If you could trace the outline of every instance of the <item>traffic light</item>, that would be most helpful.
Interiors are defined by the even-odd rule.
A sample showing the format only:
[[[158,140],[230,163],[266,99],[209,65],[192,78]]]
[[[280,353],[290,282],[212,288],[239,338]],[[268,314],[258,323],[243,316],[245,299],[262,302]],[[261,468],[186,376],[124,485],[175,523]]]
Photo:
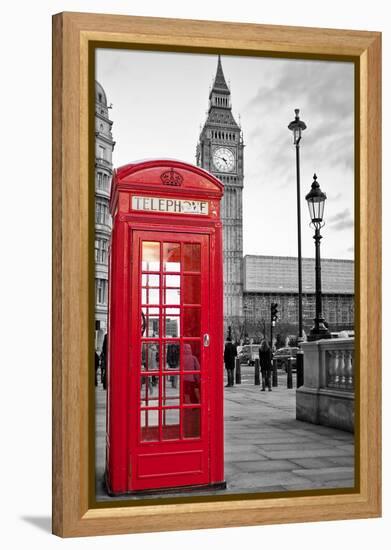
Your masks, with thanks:
[[[274,324],[277,321],[278,317],[278,304],[276,303],[271,303],[271,320]]]

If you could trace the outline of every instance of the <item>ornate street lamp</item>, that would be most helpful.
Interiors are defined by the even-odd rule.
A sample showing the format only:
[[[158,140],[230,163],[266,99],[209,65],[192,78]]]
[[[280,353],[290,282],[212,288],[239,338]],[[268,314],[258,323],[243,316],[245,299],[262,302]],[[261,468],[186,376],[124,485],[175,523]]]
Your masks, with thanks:
[[[327,198],[326,194],[321,190],[315,173],[310,192],[306,196],[311,220],[311,224],[315,230],[314,238],[315,242],[315,272],[316,294],[316,309],[314,325],[309,334],[308,340],[313,341],[332,337],[330,333],[325,325],[325,321],[322,314],[322,304],[321,273],[320,244],[321,239],[320,230],[325,224],[323,218],[325,201]]]
[[[299,329],[298,340],[299,342],[303,340],[303,325],[302,302],[302,265],[301,242],[301,218],[300,195],[300,142],[302,137],[302,133],[307,127],[304,121],[300,120],[299,113],[299,109],[295,109],[295,119],[288,125],[288,129],[293,132],[293,143],[296,149],[296,170],[297,192],[297,227],[298,249],[298,315]],[[297,365],[297,387],[303,385],[304,379],[303,364],[304,360],[303,353],[299,348],[296,361]]]

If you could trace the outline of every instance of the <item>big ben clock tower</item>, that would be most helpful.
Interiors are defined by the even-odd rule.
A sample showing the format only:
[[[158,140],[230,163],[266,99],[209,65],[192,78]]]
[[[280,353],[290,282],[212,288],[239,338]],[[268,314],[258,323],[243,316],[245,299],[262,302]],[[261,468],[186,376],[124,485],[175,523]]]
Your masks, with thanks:
[[[223,225],[224,290],[224,315],[225,335],[230,325],[235,338],[240,338],[243,321],[243,225],[242,202],[243,178],[243,152],[244,146],[242,133],[232,114],[231,103],[231,93],[224,76],[220,57],[219,55],[216,76],[209,97],[209,107],[206,121],[200,135],[196,153],[197,165],[207,170],[217,177],[224,184],[224,194],[221,214]]]

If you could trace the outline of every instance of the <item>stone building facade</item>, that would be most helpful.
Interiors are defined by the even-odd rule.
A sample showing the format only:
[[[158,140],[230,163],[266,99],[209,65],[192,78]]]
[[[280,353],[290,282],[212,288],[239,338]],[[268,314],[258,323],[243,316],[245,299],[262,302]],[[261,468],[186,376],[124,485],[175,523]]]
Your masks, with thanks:
[[[244,257],[244,290],[245,328],[249,337],[258,338],[263,331],[263,322],[265,322],[267,334],[270,326],[270,305],[273,301],[278,304],[278,320],[274,330],[276,335],[279,331],[297,335],[298,324],[297,263],[296,257],[261,256],[249,255]],[[330,331],[354,330],[354,262],[349,260],[329,259],[321,259],[322,273],[322,298],[323,314]],[[303,286],[303,328],[307,334],[312,327],[315,314],[315,260],[311,258],[302,258]]]
[[[111,130],[113,122],[109,118],[109,108],[105,91],[97,81],[95,87],[95,331],[96,329],[95,348],[100,351],[104,336],[107,331],[108,287],[108,251],[112,225],[109,207],[110,190],[112,174],[112,154],[115,144]]]
[[[196,159],[197,165],[207,170],[217,177],[224,184],[224,194],[222,202],[221,214],[223,225],[224,290],[224,326],[226,332],[228,325],[232,326],[234,333],[238,332],[243,321],[243,218],[242,199],[244,172],[243,155],[244,145],[242,132],[232,113],[231,93],[224,76],[220,57],[219,55],[215,79],[209,94],[209,105],[207,118],[200,134],[196,152]]]

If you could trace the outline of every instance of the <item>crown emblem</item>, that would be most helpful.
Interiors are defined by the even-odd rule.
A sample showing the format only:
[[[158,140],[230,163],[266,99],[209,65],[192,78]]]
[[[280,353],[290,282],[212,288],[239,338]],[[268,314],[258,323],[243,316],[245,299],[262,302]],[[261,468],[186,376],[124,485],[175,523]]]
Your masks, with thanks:
[[[177,186],[181,186],[181,185],[183,181],[183,177],[179,173],[175,171],[174,171],[172,167],[171,169],[164,172],[160,175],[161,180],[164,185]]]

